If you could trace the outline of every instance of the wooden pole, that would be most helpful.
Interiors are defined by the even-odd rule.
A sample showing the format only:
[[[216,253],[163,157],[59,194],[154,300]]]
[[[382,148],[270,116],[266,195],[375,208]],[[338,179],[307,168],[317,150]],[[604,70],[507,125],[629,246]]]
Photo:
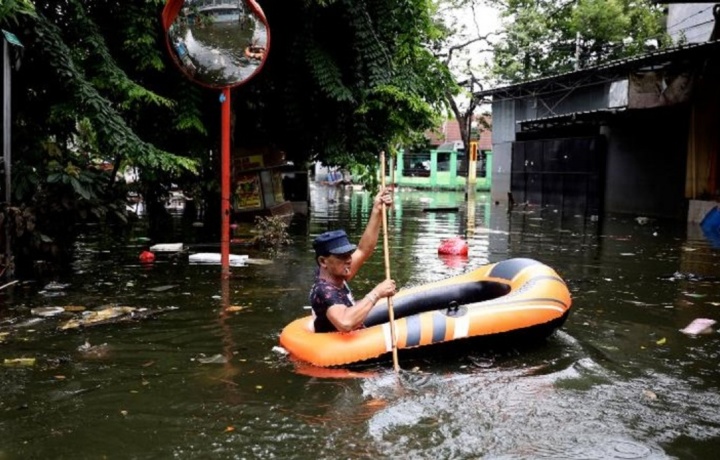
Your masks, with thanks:
[[[388,297],[387,302],[391,335],[392,349],[393,365],[396,372],[400,370],[397,351],[397,342],[394,318],[394,311],[392,297]],[[384,261],[385,265],[386,279],[391,279],[389,256],[389,250],[387,226],[387,210],[384,201],[382,204],[382,223],[384,238],[383,237],[384,251]],[[385,154],[383,150],[380,155],[381,159],[381,187],[385,188]]]

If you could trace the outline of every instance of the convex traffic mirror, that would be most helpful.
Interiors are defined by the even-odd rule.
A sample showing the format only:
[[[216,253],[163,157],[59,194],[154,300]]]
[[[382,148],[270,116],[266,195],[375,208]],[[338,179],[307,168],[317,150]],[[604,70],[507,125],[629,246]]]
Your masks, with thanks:
[[[258,73],[266,60],[269,48],[269,28],[264,14],[258,4],[253,0],[168,0],[163,15],[163,25],[166,31],[168,47],[172,56],[182,71],[191,79],[204,86],[215,88],[226,88],[240,85]]]

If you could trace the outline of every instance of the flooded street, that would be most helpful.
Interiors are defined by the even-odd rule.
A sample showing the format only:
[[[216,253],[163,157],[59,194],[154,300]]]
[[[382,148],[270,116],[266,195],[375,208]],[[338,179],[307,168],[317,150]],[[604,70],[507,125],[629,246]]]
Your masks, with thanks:
[[[531,347],[492,350],[467,348],[460,353],[399,356],[402,373],[395,374],[389,357],[381,363],[354,369],[353,375],[304,369],[273,350],[284,325],[305,314],[314,266],[311,242],[315,234],[344,227],[354,242],[362,234],[372,200],[365,192],[319,187],[313,189],[311,215],[294,217],[289,230],[295,242],[271,263],[234,268],[226,292],[222,289],[219,266],[189,265],[186,256],[158,255],[155,263],[144,267],[137,260],[145,242],[141,225],[124,238],[113,238],[94,227],[78,240],[72,272],[58,279],[19,284],[0,292],[0,359],[35,358],[33,365],[0,366],[0,460],[38,458],[182,458],[276,458],[285,459],[390,458],[437,459],[603,459],[712,458],[720,447],[719,336],[714,326],[712,333],[690,336],[679,331],[697,318],[720,319],[720,252],[694,226],[634,216],[595,217],[519,205],[509,213],[481,193],[468,210],[460,192],[399,191],[388,219],[392,275],[401,289],[460,274],[486,264],[516,257],[532,257],[552,267],[565,279],[573,297],[573,307],[565,326],[545,342]],[[62,330],[58,327],[79,313],[42,318],[30,312],[38,307],[74,307],[93,310],[106,306],[126,306],[158,312],[151,317],[132,322]],[[365,293],[385,276],[381,237],[378,249],[351,284],[355,293]],[[458,235],[468,238],[468,259],[441,259],[436,253],[442,239]],[[238,245],[231,252],[261,259],[264,254]],[[218,251],[201,245],[189,236],[190,252]],[[458,212],[423,212],[424,207],[456,207]]]

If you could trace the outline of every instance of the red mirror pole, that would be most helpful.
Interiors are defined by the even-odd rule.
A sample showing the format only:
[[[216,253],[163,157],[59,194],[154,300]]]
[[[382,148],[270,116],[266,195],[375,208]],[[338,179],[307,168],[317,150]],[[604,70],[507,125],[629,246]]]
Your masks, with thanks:
[[[230,215],[231,211],[230,200],[230,184],[231,180],[230,161],[230,109],[231,103],[230,92],[230,87],[223,88],[221,100],[221,128],[222,132],[221,137],[221,242],[221,272],[223,278],[228,278],[230,274],[229,256],[230,252]]]
[[[170,32],[173,26],[188,28],[187,19],[184,14],[176,24],[176,21],[181,14],[186,0],[167,0],[162,13],[162,22],[166,35],[166,44],[170,55],[181,70],[192,80],[206,87],[223,90],[220,98],[221,106],[221,231],[220,239],[221,254],[221,270],[222,278],[227,279],[230,275],[230,247],[231,191],[230,131],[231,105],[230,91],[232,87],[243,84],[259,72],[265,63],[270,47],[270,35],[269,26],[262,10],[255,0],[235,0],[227,3],[236,4],[241,16],[235,22],[237,32],[241,37],[240,31],[244,30],[243,22],[249,20],[253,21],[252,37],[243,36],[247,43],[239,43],[237,52],[257,47],[259,55],[248,61],[234,65],[231,70],[219,69],[224,78],[219,82],[215,79],[196,75],[196,71],[203,66],[203,52],[211,52],[207,48],[217,51],[217,47],[210,43],[203,43],[193,40],[194,45],[192,50],[188,49],[186,37],[177,31],[172,40]],[[246,73],[235,74],[238,66]],[[234,55],[228,54],[229,59]]]

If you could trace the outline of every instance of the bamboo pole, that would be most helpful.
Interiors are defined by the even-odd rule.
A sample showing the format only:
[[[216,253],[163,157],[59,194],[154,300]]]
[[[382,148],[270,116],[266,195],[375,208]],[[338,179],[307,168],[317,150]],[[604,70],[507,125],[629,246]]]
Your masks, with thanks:
[[[394,312],[392,297],[388,297],[387,302],[391,335],[392,349],[393,365],[396,372],[400,370],[397,351],[397,340],[395,327]],[[387,228],[387,208],[384,202],[382,204],[382,218],[384,253],[384,261],[385,265],[386,279],[391,279],[389,255],[388,233]],[[385,155],[384,151],[380,153],[381,171],[381,188],[385,187]]]

